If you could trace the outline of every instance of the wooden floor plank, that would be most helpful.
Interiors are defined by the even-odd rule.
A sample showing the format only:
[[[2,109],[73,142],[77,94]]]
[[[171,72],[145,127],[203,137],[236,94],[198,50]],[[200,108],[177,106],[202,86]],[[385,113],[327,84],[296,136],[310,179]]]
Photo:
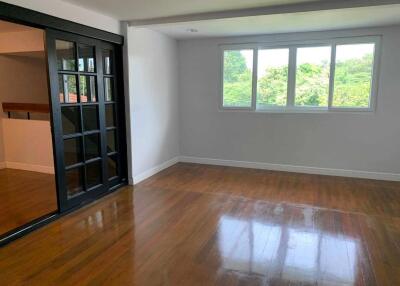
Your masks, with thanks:
[[[57,203],[55,181],[55,175],[12,169],[0,169],[0,235],[22,226],[34,220],[53,212],[57,211]]]
[[[86,207],[68,215],[0,249],[0,285],[196,285],[365,285],[395,285],[399,284],[400,250],[400,183],[309,175],[190,164],[178,164],[133,187],[126,187]]]

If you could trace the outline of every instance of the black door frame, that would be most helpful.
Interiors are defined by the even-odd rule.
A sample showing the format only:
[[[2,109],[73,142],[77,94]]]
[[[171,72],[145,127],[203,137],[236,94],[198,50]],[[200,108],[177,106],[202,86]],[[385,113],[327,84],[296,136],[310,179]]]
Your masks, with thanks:
[[[122,46],[124,42],[124,37],[120,35],[52,16],[39,12],[0,1],[0,20],[3,20],[45,30],[53,30],[70,33],[103,41],[115,44],[115,65],[117,68],[115,82],[118,90],[119,102],[117,111],[120,128],[118,139],[120,143],[121,175],[124,179],[121,183],[111,188],[109,192],[106,192],[102,195],[106,195],[122,186],[127,184],[127,160],[126,135],[124,102],[123,67],[123,53]],[[61,183],[59,179],[60,164],[57,161],[58,155],[54,147],[57,142],[59,134],[55,134],[54,125],[54,121],[56,117],[51,108],[50,117],[51,122],[55,172],[58,206],[58,210],[43,217],[36,219],[28,224],[13,230],[0,236],[0,247],[58,218],[79,208],[88,203],[94,200],[89,200],[84,202],[80,205],[63,212],[60,207],[60,199],[58,193]],[[49,102],[52,107],[54,105],[51,94],[51,89],[50,72],[48,69]],[[47,58],[47,47],[45,47],[46,56]],[[45,40],[45,46],[47,45]]]
[[[61,31],[68,32],[109,42],[121,45],[124,43],[124,37],[120,35],[105,31],[95,28],[56,17],[32,10],[0,1],[0,19],[15,23],[43,29],[49,28]]]
[[[53,119],[53,126],[56,142],[54,146],[55,150],[57,167],[58,195],[59,210],[63,212],[86,201],[92,201],[116,186],[123,184],[126,179],[125,167],[120,166],[125,162],[121,159],[126,157],[126,152],[125,133],[120,130],[126,128],[121,124],[125,118],[121,119],[121,114],[117,108],[124,104],[120,104],[120,91],[118,87],[118,75],[117,64],[115,58],[117,45],[95,39],[69,33],[46,29],[46,35],[47,51],[49,64],[48,65],[51,86]],[[102,168],[101,183],[91,188],[87,187],[87,169],[88,165],[93,164],[93,159],[88,161],[83,159],[80,163],[70,166],[69,170],[79,170],[83,172],[82,183],[84,187],[79,195],[72,198],[68,198],[67,184],[65,174],[66,173],[64,156],[64,141],[73,138],[79,138],[81,154],[85,158],[85,143],[87,136],[98,135],[101,143],[99,155],[94,160],[102,163]],[[72,104],[59,102],[59,88],[58,78],[60,74],[76,75],[78,79],[81,74],[93,76],[96,78],[97,94],[97,98],[96,102],[86,102],[82,103],[80,100]],[[78,47],[81,43],[95,48],[95,71],[91,73],[79,71],[75,66],[75,70],[67,71],[61,71],[57,69],[57,58],[55,44],[57,40],[67,41],[74,44],[75,56],[79,55]],[[80,109],[80,120],[81,129],[71,137],[71,134],[63,134],[61,118],[62,118],[62,108],[68,108],[70,107]],[[96,106],[97,110],[99,133],[84,130],[83,124],[86,119],[83,115],[83,109],[88,106]],[[107,74],[103,72],[103,50],[113,51],[113,58],[111,65],[112,74]],[[111,86],[114,98],[110,101],[106,100],[104,94],[104,78],[112,78],[113,82]],[[117,175],[110,179],[106,171],[109,158],[114,158],[116,163]],[[107,135],[109,131],[115,134],[114,138],[116,147],[111,153],[107,151]],[[106,126],[106,120],[105,111],[108,105],[113,109],[113,127]],[[80,89],[80,81],[77,80],[77,90]],[[101,162],[97,160],[101,158]]]

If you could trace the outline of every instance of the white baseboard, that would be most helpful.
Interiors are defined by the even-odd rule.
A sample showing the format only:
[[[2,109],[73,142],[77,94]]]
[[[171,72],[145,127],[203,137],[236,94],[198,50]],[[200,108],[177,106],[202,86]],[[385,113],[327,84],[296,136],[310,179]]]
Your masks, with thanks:
[[[0,162],[0,169],[2,169],[6,168],[6,163],[4,162]]]
[[[156,166],[140,174],[133,177],[133,181],[132,178],[129,178],[129,183],[132,184],[136,184],[150,177],[167,168],[179,162],[179,157],[175,157],[171,159],[162,163],[162,164]]]
[[[37,172],[51,174],[55,174],[54,167],[39,165],[31,164],[16,162],[7,162],[9,161],[5,162],[5,166],[6,168],[23,170]]]
[[[264,163],[258,162],[241,161],[206,158],[187,156],[179,156],[165,162],[129,179],[129,184],[133,185],[138,183],[177,163],[179,162],[203,164],[235,167],[259,169],[275,171],[280,171],[301,173],[333,176],[337,176],[358,178],[393,181],[400,181],[400,174],[392,173],[374,172],[354,170],[338,169],[313,167],[293,165]]]
[[[335,176],[349,177],[371,179],[381,180],[396,181],[400,181],[400,174],[392,173],[370,172],[366,171],[352,170],[339,169],[323,168],[303,166],[290,165],[280,164],[275,164],[256,162],[240,161],[205,158],[185,156],[180,156],[178,161],[182,162],[204,164],[226,166],[238,167],[247,168],[262,169],[276,171],[281,171],[301,173],[312,174]]]

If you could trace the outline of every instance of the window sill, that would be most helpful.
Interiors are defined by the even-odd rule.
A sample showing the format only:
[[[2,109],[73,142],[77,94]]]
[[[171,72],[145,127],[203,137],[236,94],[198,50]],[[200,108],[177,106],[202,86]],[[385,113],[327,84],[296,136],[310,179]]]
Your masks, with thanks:
[[[375,113],[374,109],[370,108],[333,108],[329,109],[325,108],[303,108],[281,109],[277,108],[263,109],[255,109],[255,110],[247,108],[219,108],[219,112],[236,112],[243,113],[266,114],[373,114]]]

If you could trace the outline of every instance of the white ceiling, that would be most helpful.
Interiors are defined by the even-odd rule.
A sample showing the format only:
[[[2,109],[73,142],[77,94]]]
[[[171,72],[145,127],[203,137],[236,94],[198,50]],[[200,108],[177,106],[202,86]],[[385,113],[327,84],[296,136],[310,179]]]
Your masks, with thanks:
[[[111,0],[62,0],[109,15],[120,20],[127,20],[131,26],[141,26],[161,32],[178,39],[188,38],[251,35],[279,33],[315,31],[354,28],[400,24],[400,1],[392,0]],[[193,29],[199,31],[195,33],[188,32]]]
[[[370,7],[354,8],[330,10],[295,13],[231,18],[199,21],[152,25],[146,27],[166,34],[174,38],[182,39],[187,38],[206,37],[229,36],[251,35],[293,32],[315,31],[341,29],[367,27],[400,24],[400,4],[390,5]],[[196,29],[198,33],[192,33],[187,30]]]
[[[182,15],[200,13],[251,8],[272,6],[279,5],[312,2],[323,2],[327,0],[62,0],[80,6],[88,8],[113,17],[120,20],[132,20],[156,18]]]

